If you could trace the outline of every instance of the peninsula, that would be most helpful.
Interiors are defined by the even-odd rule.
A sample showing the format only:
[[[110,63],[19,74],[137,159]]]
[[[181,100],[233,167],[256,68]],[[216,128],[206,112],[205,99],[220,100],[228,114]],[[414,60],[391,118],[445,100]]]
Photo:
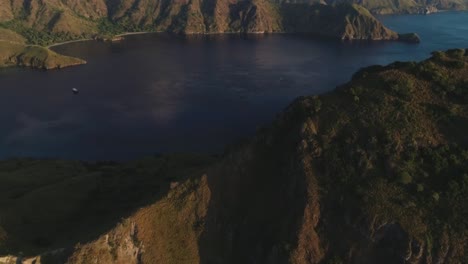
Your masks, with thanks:
[[[84,64],[87,63],[83,60],[58,54],[46,48],[35,45],[27,45],[24,37],[12,31],[0,28],[0,67],[21,66],[47,70],[55,69]]]

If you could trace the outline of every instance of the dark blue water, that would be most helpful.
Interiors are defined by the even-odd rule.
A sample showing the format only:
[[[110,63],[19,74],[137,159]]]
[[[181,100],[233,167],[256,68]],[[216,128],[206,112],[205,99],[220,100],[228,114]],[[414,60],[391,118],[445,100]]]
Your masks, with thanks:
[[[164,35],[148,35],[130,36],[121,43],[112,44],[85,42],[56,47],[56,51],[88,59],[88,65],[48,72],[21,69],[0,69],[0,157],[26,156],[89,159],[127,159],[165,152],[221,152],[225,145],[252,135],[257,127],[270,121],[297,96],[323,93],[348,80],[355,71],[364,66],[389,63],[398,60],[420,60],[428,57],[431,51],[459,47],[468,47],[468,13],[442,13],[428,16],[390,16],[381,18],[388,26],[401,32],[418,32],[423,42],[418,45],[394,42],[352,43],[290,35],[181,37]],[[73,86],[80,90],[79,95],[72,95]]]

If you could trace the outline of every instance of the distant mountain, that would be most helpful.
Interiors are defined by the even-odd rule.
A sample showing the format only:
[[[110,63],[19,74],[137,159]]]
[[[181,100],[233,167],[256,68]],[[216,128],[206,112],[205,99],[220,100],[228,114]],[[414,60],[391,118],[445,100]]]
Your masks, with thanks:
[[[129,0],[108,1],[100,0],[89,0],[85,1],[77,0],[48,0],[44,1],[34,0],[0,0],[0,26],[16,31],[26,37],[29,42],[40,44],[49,44],[53,42],[85,36],[102,35],[111,35],[128,31],[160,31],[182,33],[254,33],[277,32],[297,32],[310,33],[344,39],[360,39],[389,40],[398,39],[398,35],[385,27],[364,8],[358,5],[344,4],[335,5],[283,4],[277,4],[267,0],[234,0],[230,1],[222,0],[149,0],[145,1]]]
[[[381,23],[366,9],[360,5],[344,3],[333,5],[298,3],[276,3],[266,0],[179,0],[175,1],[169,0],[121,0],[115,1],[93,0],[0,0],[0,29],[4,32],[0,38],[12,42],[18,41],[29,44],[44,46],[79,39],[93,39],[108,40],[119,34],[130,32],[167,32],[187,34],[250,33],[303,33],[345,40],[398,40],[412,42],[420,42],[417,35],[401,35],[387,28]],[[4,65],[12,65],[14,60],[19,65],[48,68],[45,64],[29,62],[34,61],[42,61],[41,57],[27,62],[15,58],[10,50],[7,60],[2,61]],[[7,49],[4,44],[1,49]]]
[[[416,14],[427,14],[444,10],[468,10],[468,0],[272,0],[277,3],[321,3],[330,5],[340,3],[352,3],[361,5],[368,9],[375,14],[399,14],[403,13]]]
[[[350,82],[327,94],[297,98],[271,125],[260,129],[252,140],[228,150],[222,157],[210,158],[187,156],[160,156],[122,164],[109,162],[89,163],[65,161],[19,159],[0,162],[0,253],[15,254],[20,251],[29,256],[45,251],[40,257],[27,257],[24,263],[62,263],[77,264],[100,263],[214,263],[323,264],[468,263],[468,55],[468,50],[459,49],[435,53],[431,59],[417,63],[411,62],[369,67],[358,71]],[[12,256],[8,259],[14,263],[18,259]]]

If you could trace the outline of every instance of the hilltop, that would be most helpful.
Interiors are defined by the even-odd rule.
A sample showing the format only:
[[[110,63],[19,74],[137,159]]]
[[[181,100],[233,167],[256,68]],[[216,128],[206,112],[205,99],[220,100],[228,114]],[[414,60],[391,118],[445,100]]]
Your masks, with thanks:
[[[261,128],[250,141],[229,149],[220,157],[156,157],[123,164],[106,162],[94,164],[66,161],[12,160],[0,163],[0,185],[3,189],[0,205],[3,234],[1,252],[14,255],[21,250],[31,256],[43,252],[42,261],[61,258],[68,263],[388,263],[466,263],[468,246],[468,139],[468,51],[463,49],[434,53],[430,59],[420,62],[397,62],[389,65],[364,68],[355,74],[350,82],[327,94],[299,98],[283,111],[271,125]],[[97,212],[103,216],[114,213],[125,217],[123,221],[115,222],[119,218],[93,218]],[[55,227],[49,219],[59,219]],[[82,237],[86,230],[90,230],[87,237]]]

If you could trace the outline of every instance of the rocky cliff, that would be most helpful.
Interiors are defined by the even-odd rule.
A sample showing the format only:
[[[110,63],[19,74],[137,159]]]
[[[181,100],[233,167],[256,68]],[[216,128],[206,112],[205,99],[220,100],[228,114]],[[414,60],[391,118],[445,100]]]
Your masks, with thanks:
[[[286,32],[299,32],[304,33],[311,32],[321,36],[338,37],[344,40],[368,39],[375,40],[396,40],[400,38],[397,33],[390,30],[383,25],[363,7],[355,4],[351,5],[346,4],[342,4],[334,6],[322,5],[296,4],[290,4],[288,5],[283,5],[281,11],[283,15],[283,24]]]
[[[103,219],[95,216],[95,212],[121,212],[126,205],[137,210],[125,209],[130,215],[107,232],[96,232],[72,249],[42,255],[65,258],[67,263],[354,263],[467,263],[468,211],[468,51],[461,49],[434,53],[432,58],[419,63],[396,63],[386,66],[374,66],[360,70],[350,82],[325,95],[301,97],[294,102],[270,125],[261,129],[251,141],[230,149],[223,156],[207,162],[197,159],[154,158],[121,165],[115,163],[87,164],[47,161],[7,161],[0,163],[0,179],[4,192],[0,208],[3,218],[3,252],[11,254],[26,248],[32,254],[66,245],[88,228],[93,229],[102,224]],[[45,218],[61,219],[59,233]],[[44,172],[45,178],[32,175]],[[142,199],[150,204],[134,203]],[[44,204],[43,210],[38,209],[38,204]],[[57,205],[57,194],[62,198]]]

